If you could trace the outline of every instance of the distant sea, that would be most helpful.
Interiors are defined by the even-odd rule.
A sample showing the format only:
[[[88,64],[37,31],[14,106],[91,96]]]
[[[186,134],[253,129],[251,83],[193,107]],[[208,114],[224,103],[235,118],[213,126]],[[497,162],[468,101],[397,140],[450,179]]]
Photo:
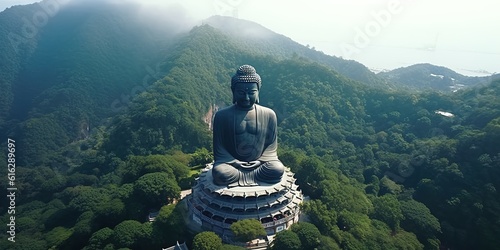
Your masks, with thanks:
[[[392,48],[375,48],[367,47],[358,54],[353,55],[353,59],[363,64],[374,71],[378,71],[389,70],[421,63],[429,63],[434,65],[446,67],[460,74],[468,76],[488,76],[496,73],[500,73],[500,54],[465,51],[456,51],[430,48],[426,49]]]

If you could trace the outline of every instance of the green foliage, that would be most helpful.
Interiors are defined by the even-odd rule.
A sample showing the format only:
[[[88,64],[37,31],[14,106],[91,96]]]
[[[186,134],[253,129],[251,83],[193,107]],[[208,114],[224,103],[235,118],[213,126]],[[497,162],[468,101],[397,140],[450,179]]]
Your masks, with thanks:
[[[194,237],[193,242],[193,250],[219,250],[222,246],[222,241],[218,235],[217,235],[213,232],[209,231],[205,231],[198,234]]]
[[[79,236],[82,237],[86,237],[90,236],[93,230],[93,224],[95,216],[93,212],[91,211],[86,211],[79,216],[73,228],[74,232],[74,234]]]
[[[226,244],[224,244],[218,249],[221,250],[242,250],[246,249],[246,248],[238,246]]]
[[[72,233],[69,229],[62,227],[56,227],[46,234],[46,238],[47,244],[51,247],[57,248],[65,241],[70,237]]]
[[[437,234],[441,232],[441,227],[439,222],[437,218],[433,216],[429,209],[423,204],[413,200],[401,202],[401,209],[405,218],[400,225],[405,229],[409,231],[415,232],[418,236],[424,239],[431,238]]]
[[[292,225],[291,230],[292,231],[296,233],[299,238],[301,242],[302,247],[305,249],[314,249],[319,246],[320,242],[321,234],[318,229],[315,225],[307,222],[300,222]]]
[[[333,239],[329,237],[325,236],[321,236],[320,239],[320,244],[317,249],[320,250],[340,250],[340,248],[336,241]]]
[[[404,217],[402,212],[400,203],[394,195],[387,194],[379,197],[375,197],[373,200],[374,210],[373,217],[382,221],[389,225],[393,231],[397,231],[399,228],[400,222]]]
[[[337,213],[332,209],[328,209],[325,204],[322,203],[321,200],[312,200],[303,204],[303,210],[309,217],[312,223],[318,227],[322,232],[326,233],[330,231],[330,230],[334,228],[337,222]]]
[[[343,233],[342,236],[342,240],[340,245],[342,250],[343,249],[353,250],[356,249],[363,249],[364,247],[363,243],[354,236],[351,234],[347,233]]]
[[[113,242],[116,247],[122,247],[136,249],[148,249],[144,246],[146,246],[147,242],[151,235],[151,228],[149,223],[141,224],[140,222],[133,220],[126,220],[117,225],[113,230]]]
[[[49,249],[49,245],[48,247],[46,240],[38,239],[33,239],[35,238],[16,234],[15,242],[12,242],[8,241],[6,237],[4,239],[0,240],[0,244],[5,247],[1,248],[3,249],[24,250],[36,250]]]
[[[242,242],[246,242],[257,238],[266,235],[266,232],[261,222],[255,219],[242,219],[244,220],[239,220],[231,225],[230,228],[238,240]]]
[[[103,4],[80,8],[79,3],[60,12],[31,39],[20,45],[18,52],[13,51],[7,36],[0,36],[0,61],[9,63],[0,64],[0,129],[5,137],[16,138],[16,183],[20,195],[15,199],[20,243],[13,249],[77,249],[160,248],[187,237],[180,209],[166,204],[178,198],[181,182],[188,188],[189,166],[203,164],[211,160],[211,135],[208,124],[213,106],[220,108],[230,104],[229,78],[237,65],[249,63],[256,67],[263,80],[260,102],[276,111],[279,125],[280,158],[294,173],[303,192],[312,199],[303,206],[311,221],[321,232],[319,249],[423,249],[436,249],[439,245],[459,249],[495,249],[498,245],[500,206],[498,191],[499,167],[500,81],[496,80],[481,87],[446,94],[433,92],[414,92],[387,87],[378,77],[358,63],[324,55],[272,34],[263,39],[243,34],[235,20],[223,19],[219,26],[201,25],[169,41],[173,33],[168,24],[158,26],[155,19],[136,24],[128,7]],[[0,14],[0,34],[16,33],[23,28],[23,18],[37,12],[35,5],[8,9]],[[313,244],[298,232],[286,231],[280,237],[293,246]],[[156,222],[143,224],[149,209],[162,207]],[[442,117],[435,110],[454,112],[454,117]],[[225,32],[232,26],[240,36],[228,36]],[[0,242],[0,249],[12,248],[3,238]],[[8,214],[2,214],[2,221],[7,221]],[[1,179],[2,186],[7,186],[6,179]]]
[[[424,245],[419,241],[415,235],[415,234],[401,230],[397,232],[393,237],[394,246],[399,248],[406,249],[424,249]]]
[[[54,151],[69,143],[69,137],[60,131],[64,131],[63,127],[56,122],[53,117],[47,116],[37,118],[33,118],[28,120],[22,124],[20,129],[22,132],[21,138],[24,138],[18,143],[19,151],[22,154],[17,158],[24,159],[22,163],[24,165],[29,165],[38,164],[42,162],[47,161]]]
[[[192,159],[189,164],[190,166],[194,166],[203,165],[209,163],[213,161],[213,153],[208,151],[206,148],[199,148],[201,149],[197,149],[192,155]]]
[[[384,176],[384,177],[380,179],[380,189],[379,193],[380,195],[389,194],[397,195],[402,192],[402,190],[401,186],[386,176]]]
[[[69,204],[69,208],[81,213],[87,211],[91,211],[96,212],[104,206],[112,199],[107,189],[101,188],[93,188],[89,186],[78,186],[76,187],[71,187],[64,190],[63,195],[66,198],[70,200]]]
[[[122,221],[125,217],[126,211],[126,205],[123,200],[122,200],[118,198],[114,198],[98,207],[96,211],[96,215],[97,219],[101,224],[106,225],[115,225]]]
[[[371,222],[367,215],[344,210],[339,213],[338,225],[341,230],[347,231],[358,239],[365,240],[370,237],[370,228]]]
[[[153,241],[157,247],[174,245],[177,241],[181,242],[186,236],[186,227],[181,208],[179,205],[170,204],[162,207],[161,208],[158,215],[152,225],[153,230],[152,235]],[[169,235],[169,237],[161,237],[165,235]]]
[[[285,230],[276,234],[275,239],[273,243],[272,249],[275,250],[297,250],[302,249],[302,247],[301,242],[299,236],[294,232],[289,230]]]
[[[104,249],[104,246],[108,245],[111,241],[114,233],[112,229],[105,227],[93,233],[89,240],[88,244],[85,249],[92,250]]]
[[[144,202],[149,205],[154,207],[158,207],[167,204],[180,197],[180,188],[177,184],[175,180],[171,179],[168,174],[161,172],[153,173],[146,174],[142,176],[136,181],[134,185],[134,189],[136,193],[136,198]]]
[[[177,160],[174,156],[170,155],[159,155],[137,156],[132,155],[128,159],[123,167],[119,170],[123,171],[123,182],[129,182],[134,181],[145,174],[157,172],[162,172],[169,175],[169,178],[179,180],[183,177],[187,176],[189,172],[189,168],[183,163]]]

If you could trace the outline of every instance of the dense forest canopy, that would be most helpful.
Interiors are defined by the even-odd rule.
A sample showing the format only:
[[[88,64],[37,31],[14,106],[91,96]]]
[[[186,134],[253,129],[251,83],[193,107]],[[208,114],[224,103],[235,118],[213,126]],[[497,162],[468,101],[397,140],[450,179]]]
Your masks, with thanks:
[[[298,225],[277,237],[277,246],[309,246],[321,249],[494,249],[499,245],[500,223],[500,147],[500,80],[494,80],[454,92],[409,89],[386,81],[354,62],[328,56],[295,43],[287,38],[269,31],[264,40],[250,40],[232,35],[232,28],[255,30],[254,24],[224,17],[225,27],[218,16],[185,32],[122,18],[133,12],[133,8],[112,6],[97,9],[91,5],[86,9],[68,8],[62,10],[16,53],[9,46],[8,36],[0,36],[0,62],[0,75],[2,91],[0,115],[2,137],[16,140],[16,242],[12,243],[4,236],[0,241],[0,249],[156,249],[186,241],[191,245],[203,244],[185,229],[182,206],[178,205],[181,190],[188,189],[200,166],[211,161],[210,115],[215,109],[231,104],[230,77],[239,65],[252,64],[263,79],[260,101],[277,112],[280,144],[279,157],[296,175],[297,181],[310,200],[302,205],[311,223]],[[22,17],[37,12],[37,5],[10,8],[0,14],[0,31],[3,35],[20,29]],[[4,202],[0,208],[2,221],[9,221],[8,208]],[[148,220],[149,212],[159,212],[153,223]],[[345,73],[364,72],[360,79]],[[8,185],[6,177],[0,183],[5,189]],[[234,249],[219,242],[221,249]],[[0,159],[5,163],[7,155],[1,154]]]

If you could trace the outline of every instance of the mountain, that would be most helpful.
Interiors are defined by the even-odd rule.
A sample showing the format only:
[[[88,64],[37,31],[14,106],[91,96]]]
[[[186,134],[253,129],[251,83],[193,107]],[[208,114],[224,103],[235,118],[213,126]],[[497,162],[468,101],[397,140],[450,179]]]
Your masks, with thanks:
[[[203,23],[211,25],[237,41],[247,50],[264,55],[271,55],[278,58],[291,58],[294,56],[305,58],[312,61],[324,64],[343,75],[368,85],[382,86],[386,86],[385,82],[379,78],[364,65],[354,60],[347,60],[334,56],[327,55],[320,51],[315,50],[302,45],[283,35],[275,33],[259,24],[250,21],[221,16],[214,16],[203,21]]]
[[[500,74],[486,77],[475,77],[465,76],[460,74],[445,67],[428,64],[418,64],[400,68],[385,72],[381,72],[376,75],[379,76],[387,81],[397,85],[401,85],[410,89],[423,90],[435,90],[447,92],[454,92],[461,89],[478,85],[483,85],[500,78]]]
[[[116,5],[110,2],[76,1],[50,8],[54,13],[45,11],[45,4],[55,3],[51,1],[44,1],[39,4],[12,7],[0,13],[0,22],[4,23],[0,29],[1,36],[0,61],[1,86],[3,90],[1,98],[0,125],[7,135],[22,137],[19,144],[24,164],[31,164],[48,158],[47,152],[56,150],[67,143],[87,136],[88,129],[102,124],[103,120],[126,108],[132,97],[160,77],[158,62],[172,51],[164,50],[172,41],[174,35],[182,31],[174,20],[159,27],[157,17],[141,15],[138,4]],[[35,26],[33,18],[40,13],[47,15],[48,19],[45,25]],[[41,138],[45,138],[43,143],[37,143]]]
[[[341,72],[352,66],[362,72],[367,72],[357,63],[328,56],[295,43],[256,24],[231,18],[214,17],[187,30],[176,28],[184,20],[177,16],[159,26],[158,17],[171,12],[161,10],[159,16],[143,16],[138,5],[76,0],[63,7],[31,38],[20,45],[18,54],[10,45],[9,34],[23,35],[24,19],[41,10],[39,4],[15,7],[0,13],[2,39],[0,55],[2,82],[6,94],[2,133],[15,140],[15,183],[16,187],[15,244],[6,237],[0,239],[0,249],[157,249],[192,239],[184,224],[182,203],[170,203],[180,198],[180,189],[189,189],[203,165],[211,160],[211,134],[206,118],[215,108],[231,105],[230,78],[240,64],[252,64],[263,79],[260,95],[261,104],[273,109],[277,113],[279,132],[279,157],[296,175],[297,183],[310,199],[302,208],[312,224],[306,226],[320,233],[307,242],[321,249],[475,249],[495,249],[500,243],[497,236],[500,232],[499,164],[500,116],[500,80],[452,93],[391,88],[383,82],[355,79]],[[0,204],[1,221],[12,221],[10,204]],[[160,211],[153,223],[145,220],[150,212]],[[12,163],[13,155],[0,154],[0,161]],[[1,178],[0,187],[9,188],[8,178]],[[292,229],[299,241],[307,241]]]

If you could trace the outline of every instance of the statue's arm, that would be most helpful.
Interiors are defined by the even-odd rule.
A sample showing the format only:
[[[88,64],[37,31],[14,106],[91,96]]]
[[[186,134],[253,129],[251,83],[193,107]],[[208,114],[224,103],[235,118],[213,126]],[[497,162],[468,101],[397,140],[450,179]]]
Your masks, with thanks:
[[[278,160],[277,153],[277,118],[275,112],[270,109],[268,109],[266,123],[268,124],[263,124],[267,127],[267,131],[265,139],[266,142],[263,154],[260,156],[259,161],[265,162],[273,160]]]
[[[238,161],[227,151],[224,144],[225,134],[226,132],[224,127],[228,123],[224,116],[225,113],[217,112],[214,118],[213,131],[213,139],[214,161],[215,165],[222,163],[232,164]]]

